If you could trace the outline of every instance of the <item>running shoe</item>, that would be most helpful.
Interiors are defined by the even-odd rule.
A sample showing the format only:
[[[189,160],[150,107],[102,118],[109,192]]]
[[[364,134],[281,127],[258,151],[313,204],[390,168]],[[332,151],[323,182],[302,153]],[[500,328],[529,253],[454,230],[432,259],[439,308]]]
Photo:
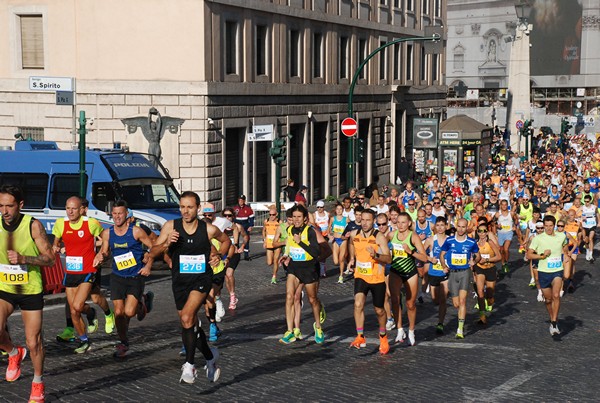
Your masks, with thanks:
[[[0,354],[3,356],[5,356],[9,354],[5,351],[0,349]]]
[[[294,328],[293,330],[293,334],[296,339],[299,340],[303,340],[303,336],[299,328]]]
[[[286,332],[283,337],[279,339],[279,342],[283,344],[290,344],[296,341],[296,338],[293,331],[286,331]]]
[[[464,339],[464,335],[462,330],[461,329],[457,329],[456,335],[456,339]]]
[[[185,357],[186,355],[186,350],[185,346],[182,346],[181,350],[179,352],[179,356],[181,357]]]
[[[114,311],[110,310],[110,314],[106,316],[105,317],[105,333],[110,334],[114,331],[115,327],[115,320]]]
[[[275,276],[273,276],[271,280],[271,283],[269,284],[275,285],[277,284],[277,280]]]
[[[30,403],[43,403],[45,400],[45,387],[43,382],[38,383],[36,382],[32,382],[31,391],[30,395],[29,400]]]
[[[337,283],[339,284],[343,284],[344,282],[343,276],[341,274],[338,278],[338,279]]]
[[[559,294],[560,298],[562,298],[564,294],[564,290],[561,289]]]
[[[504,264],[503,264],[502,268],[504,273],[509,273],[510,269],[509,271],[509,267],[507,263],[506,263]]]
[[[557,325],[554,325],[554,335],[560,335],[560,331]]]
[[[324,306],[321,302],[320,305],[320,311],[319,316],[320,324],[324,323],[324,320],[325,322],[327,316],[326,313]]]
[[[485,310],[488,312],[492,312],[493,310],[493,304],[488,304],[488,303],[486,299],[486,305]]]
[[[179,381],[181,383],[193,384],[195,382],[197,375],[196,369],[194,365],[186,362],[181,368],[182,372],[182,374]]]
[[[419,303],[422,304],[424,303],[424,300],[422,295],[419,295],[417,300],[418,300]]]
[[[408,339],[411,346],[414,346],[416,343],[415,335],[413,330],[409,330],[408,335]]]
[[[387,335],[380,335],[379,339],[380,341],[379,351],[381,355],[384,355],[388,353],[390,348]]]
[[[221,322],[223,316],[224,317],[225,315],[225,311],[223,303],[221,299],[222,298],[217,298],[215,302],[216,306],[216,312],[215,319],[217,322]]]
[[[530,288],[534,288],[536,287],[536,283],[534,278],[531,278],[529,284],[528,284]]]
[[[118,358],[124,358],[128,356],[129,354],[129,347],[123,343],[120,343],[115,346],[115,352],[113,353],[113,357]]]
[[[401,327],[400,326],[397,330],[397,336],[395,340],[395,342],[400,343],[398,342],[403,342],[406,337],[406,334],[403,328]]]
[[[395,327],[395,323],[393,319],[394,318],[388,318],[386,322],[386,330],[389,331],[393,330]]]
[[[215,382],[219,379],[220,375],[220,369],[217,364],[218,360],[220,356],[218,349],[212,346],[210,349],[213,355],[213,359],[207,361],[206,365],[206,369],[207,377],[210,382]]]
[[[62,332],[56,336],[56,340],[59,342],[71,342],[75,341],[74,327],[65,327]]]
[[[551,324],[550,323],[549,330],[550,334],[552,337],[555,333],[554,326]]]
[[[234,293],[230,294],[230,298],[229,309],[231,310],[235,310],[237,306],[238,300],[238,299]]]
[[[545,300],[544,296],[543,295],[541,288],[539,291],[538,289],[537,301],[540,302],[544,302]]]
[[[354,347],[354,348],[358,349],[366,347],[366,341],[365,337],[361,334],[357,336],[352,343],[351,341],[350,347]]]
[[[88,334],[92,334],[96,332],[98,328],[98,323],[97,314],[95,308],[91,307],[90,307],[87,316],[88,325],[87,326],[87,332]]]
[[[27,351],[24,347],[16,346],[15,347],[17,350],[17,354],[8,357],[8,366],[6,372],[6,381],[11,382],[15,381],[21,376],[21,364],[23,360],[27,355]]]
[[[442,323],[438,323],[436,327],[436,333],[442,335],[444,334],[444,327]]]
[[[215,322],[211,322],[210,324],[209,331],[209,341],[213,342],[217,341],[219,336],[220,336],[221,332]]]
[[[146,314],[150,313],[153,309],[153,304],[154,294],[152,291],[148,291],[145,295],[145,302],[146,310]]]
[[[324,340],[324,334],[322,329],[321,328],[317,328],[317,326],[316,321],[313,325],[313,328],[315,332],[315,342],[318,344],[323,344]]]
[[[89,350],[91,345],[91,343],[88,338],[88,340],[82,341],[80,339],[78,346],[72,351],[77,354],[82,354]]]

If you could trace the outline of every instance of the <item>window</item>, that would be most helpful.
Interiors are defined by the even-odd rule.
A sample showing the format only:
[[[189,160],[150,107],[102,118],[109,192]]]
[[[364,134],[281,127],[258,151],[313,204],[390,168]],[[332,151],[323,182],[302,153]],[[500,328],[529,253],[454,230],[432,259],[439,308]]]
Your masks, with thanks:
[[[37,141],[43,141],[44,139],[44,128],[38,127],[18,127],[18,133],[21,134],[23,139]]]
[[[15,185],[21,188],[24,194],[24,209],[42,209],[46,207],[46,198],[49,179],[47,174],[37,174],[29,173],[25,174],[9,173],[4,173],[0,175],[0,185],[10,184]],[[64,208],[64,203],[61,207]]]
[[[268,44],[268,38],[267,36],[268,30],[267,26],[261,25],[257,25],[256,30],[256,76],[267,75],[267,62],[268,58],[267,54]]]
[[[441,17],[441,14],[442,0],[435,0],[434,8],[435,6],[434,12],[434,16],[437,17]]]
[[[112,183],[104,183],[98,182],[92,184],[92,203],[98,210],[106,212],[110,214],[109,206],[117,199]]]
[[[366,59],[368,55],[367,52],[368,51],[367,47],[367,43],[366,39],[359,39],[358,42],[358,59],[359,65]],[[365,79],[367,75],[367,68],[366,64],[360,73],[359,79]]]
[[[237,21],[225,21],[225,74],[228,75],[235,74],[239,74],[238,43],[238,25]]]
[[[387,48],[385,48],[379,51],[379,76],[380,80],[385,80],[387,76]],[[380,47],[385,45],[388,42],[384,41],[380,41]]]
[[[458,53],[454,54],[454,59],[453,66],[454,70],[463,71],[464,71],[464,62],[465,60],[464,53]]]
[[[420,58],[421,62],[420,63],[420,78],[421,82],[423,82],[427,81],[427,64],[428,58],[423,47],[421,47]]]
[[[394,3],[393,4],[395,8],[400,8],[400,0],[394,0]]]
[[[433,54],[432,57],[432,81],[439,81],[439,65],[440,55],[438,54]]]
[[[429,13],[429,0],[422,0],[421,7],[421,13],[424,15],[428,15]]]
[[[413,11],[414,9],[414,0],[406,0],[406,10],[409,11]]]
[[[323,78],[323,35],[320,33],[315,33],[313,37],[313,78]]]
[[[64,209],[68,198],[74,195],[73,189],[80,189],[80,179],[78,174],[57,174],[52,177],[50,204],[49,207],[53,209]],[[87,190],[87,174],[85,180],[85,187]]]
[[[289,73],[290,77],[300,77],[300,31],[296,30],[290,30],[289,57]]]
[[[339,60],[340,71],[339,72],[339,79],[349,79],[349,38],[345,36],[340,37]]]
[[[414,51],[414,47],[412,44],[408,44],[407,47],[406,68],[406,80],[408,81],[412,81],[413,79],[413,73]]]
[[[43,19],[42,15],[19,15],[20,24],[21,44],[21,59],[23,69],[44,69],[44,48],[43,25]]]
[[[393,63],[393,79],[395,80],[399,80],[400,78],[400,67],[401,55],[400,53],[402,48],[400,43],[396,43],[394,46]]]

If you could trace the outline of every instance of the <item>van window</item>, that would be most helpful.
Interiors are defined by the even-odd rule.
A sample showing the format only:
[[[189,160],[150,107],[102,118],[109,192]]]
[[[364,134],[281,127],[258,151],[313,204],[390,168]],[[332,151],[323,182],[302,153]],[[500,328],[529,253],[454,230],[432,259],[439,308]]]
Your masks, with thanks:
[[[9,184],[19,186],[24,194],[24,209],[42,209],[46,207],[46,198],[49,178],[47,174],[42,174],[26,173],[22,174],[14,173],[4,173],[0,175],[0,184]]]
[[[120,189],[122,198],[127,201],[130,208],[135,209],[150,209],[173,208],[179,208],[179,199],[175,190],[172,186],[163,184],[153,183],[155,184],[137,185],[122,185]]]
[[[109,202],[115,202],[116,196],[112,183],[93,183],[92,192],[92,203],[97,209],[101,211],[108,212],[108,206]]]
[[[80,189],[79,179],[80,179],[78,174],[56,174],[52,176],[50,208],[55,209],[64,209],[66,204],[67,199],[73,196],[79,195],[79,187]],[[87,189],[87,176],[86,174],[85,179],[84,189]]]

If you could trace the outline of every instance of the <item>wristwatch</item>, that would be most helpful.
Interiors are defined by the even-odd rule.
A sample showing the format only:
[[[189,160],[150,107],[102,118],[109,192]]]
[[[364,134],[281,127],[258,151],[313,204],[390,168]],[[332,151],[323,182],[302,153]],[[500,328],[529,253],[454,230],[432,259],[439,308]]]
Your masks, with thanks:
[[[379,259],[380,255],[380,254],[376,252],[374,257],[375,259]]]

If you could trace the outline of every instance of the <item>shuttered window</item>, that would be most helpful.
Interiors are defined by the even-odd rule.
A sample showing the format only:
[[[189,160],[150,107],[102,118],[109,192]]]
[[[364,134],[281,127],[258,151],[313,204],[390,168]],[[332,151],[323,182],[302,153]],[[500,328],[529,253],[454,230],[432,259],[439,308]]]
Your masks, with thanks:
[[[20,15],[21,41],[22,67],[24,69],[44,69],[44,49],[43,26],[43,19],[42,15]]]

